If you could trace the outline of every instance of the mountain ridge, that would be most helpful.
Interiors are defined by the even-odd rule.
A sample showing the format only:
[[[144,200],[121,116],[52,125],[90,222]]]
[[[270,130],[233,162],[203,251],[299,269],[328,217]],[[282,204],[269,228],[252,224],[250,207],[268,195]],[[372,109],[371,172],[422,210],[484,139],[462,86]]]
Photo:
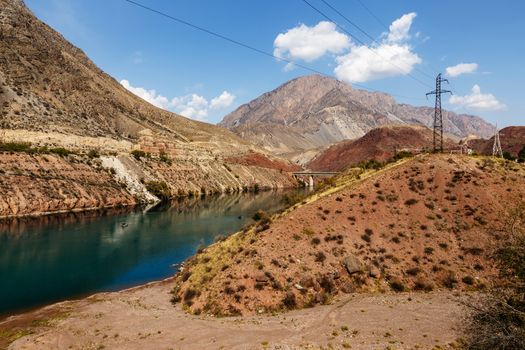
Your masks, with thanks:
[[[346,83],[331,78],[318,75],[310,75],[293,79],[241,106],[223,118],[219,124],[231,130],[241,137],[269,151],[295,160],[298,154],[314,149],[321,149],[344,139],[356,139],[377,126],[392,124],[414,124],[430,127],[433,122],[433,107],[416,107],[406,104],[398,104],[393,97],[385,93],[355,89]],[[471,134],[487,137],[492,133],[493,126],[478,117],[443,111],[445,132],[451,136],[459,139]]]

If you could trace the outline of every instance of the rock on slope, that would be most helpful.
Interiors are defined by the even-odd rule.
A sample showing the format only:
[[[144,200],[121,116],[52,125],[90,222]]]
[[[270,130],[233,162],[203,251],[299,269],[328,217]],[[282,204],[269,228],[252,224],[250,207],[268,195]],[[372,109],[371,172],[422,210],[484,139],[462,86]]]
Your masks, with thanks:
[[[377,172],[365,173],[352,180],[348,177],[339,180],[341,187],[329,191],[317,199],[311,199],[270,221],[266,220],[202,251],[187,262],[182,273],[177,274],[174,301],[181,301],[189,312],[221,315],[250,314],[305,307],[328,302],[338,294],[359,291],[389,291],[446,289],[473,290],[487,288],[498,281],[498,272],[489,257],[492,249],[507,219],[508,210],[516,207],[525,195],[525,167],[515,163],[463,156],[435,155],[421,155],[409,160],[400,162]]]
[[[320,171],[341,171],[350,166],[355,165],[360,162],[370,160],[376,160],[382,162],[386,161],[394,157],[396,151],[407,150],[428,150],[432,148],[433,140],[433,133],[430,129],[420,126],[386,126],[377,128],[370,131],[362,137],[356,140],[348,140],[342,141],[331,146],[326,150],[320,153],[305,166],[311,170]],[[450,139],[445,139],[445,148],[453,148],[455,145]]]
[[[274,153],[285,155],[292,159],[307,150],[323,147],[345,139],[356,139],[372,129],[385,124],[412,124],[432,126],[433,108],[425,107],[415,107],[403,104],[397,104],[394,98],[386,94],[354,89],[347,84],[328,77],[313,75],[292,80],[244,105],[225,117],[220,124],[228,128],[244,138]],[[446,133],[460,137],[464,137],[470,134],[486,137],[490,134],[493,127],[478,117],[467,115],[459,115],[444,110],[444,125]]]
[[[521,150],[525,147],[525,126],[511,126],[500,130],[500,140],[503,152],[509,152],[512,156],[516,157]],[[487,140],[481,139],[470,139],[468,142],[469,147],[473,148],[476,152],[480,154],[491,155],[494,143],[494,136]]]

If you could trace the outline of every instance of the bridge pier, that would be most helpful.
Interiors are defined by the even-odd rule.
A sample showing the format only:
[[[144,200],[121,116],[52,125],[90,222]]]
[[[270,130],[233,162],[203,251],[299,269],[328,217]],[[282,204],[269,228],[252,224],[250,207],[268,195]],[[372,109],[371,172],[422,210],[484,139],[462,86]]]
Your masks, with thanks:
[[[295,178],[300,179],[305,185],[306,186],[310,188],[314,188],[315,183],[314,181],[314,177],[330,177],[334,176],[338,174],[337,172],[323,172],[307,171],[304,171],[300,172],[296,172],[292,173]]]

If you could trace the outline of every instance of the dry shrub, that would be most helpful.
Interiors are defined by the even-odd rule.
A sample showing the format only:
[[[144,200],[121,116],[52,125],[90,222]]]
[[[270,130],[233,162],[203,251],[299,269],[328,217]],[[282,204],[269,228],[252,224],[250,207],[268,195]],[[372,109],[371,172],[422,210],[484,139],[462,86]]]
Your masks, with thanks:
[[[507,281],[505,286],[494,290],[489,296],[470,303],[471,312],[465,328],[466,340],[465,348],[469,350],[488,350],[525,349],[525,203],[521,203],[509,213],[510,218],[505,228],[507,239],[502,240],[499,248],[495,252],[494,257],[499,265],[502,277]]]

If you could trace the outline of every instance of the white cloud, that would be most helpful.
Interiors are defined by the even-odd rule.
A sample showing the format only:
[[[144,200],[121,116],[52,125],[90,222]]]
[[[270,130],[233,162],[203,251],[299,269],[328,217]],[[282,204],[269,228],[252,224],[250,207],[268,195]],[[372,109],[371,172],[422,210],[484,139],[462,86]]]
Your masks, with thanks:
[[[354,82],[361,83],[367,81],[408,74],[413,70],[414,66],[422,62],[421,58],[413,51],[411,46],[406,42],[410,37],[410,28],[417,13],[409,13],[396,20],[391,24],[389,33],[384,33],[381,42],[376,45],[372,46],[363,45],[359,46],[352,46],[349,53],[336,58],[337,65],[334,71],[337,78],[349,82]]]
[[[194,93],[178,97],[174,97],[170,101],[167,97],[157,94],[155,90],[147,90],[141,87],[133,87],[128,80],[121,80],[120,84],[128,90],[146,101],[162,109],[173,111],[183,116],[193,119],[204,121],[206,120],[211,110],[215,111],[224,109],[230,107],[233,103],[236,97],[236,96],[225,90],[218,96],[213,98],[210,102],[204,97]]]
[[[413,21],[417,15],[417,14],[413,12],[404,15],[398,19],[392,22],[389,28],[389,32],[387,36],[388,42],[393,43],[399,43],[408,40],[410,37],[409,32]],[[421,35],[420,33],[417,35]]]
[[[139,87],[133,87],[128,80],[120,80],[120,84],[128,90],[146,101],[160,108],[167,109],[169,105],[169,99],[164,96],[157,94],[155,90],[147,90],[143,88]]]
[[[415,65],[421,63],[420,57],[411,51],[410,47],[393,44],[382,44],[374,49],[367,46],[360,46],[353,48],[350,53],[336,58],[337,66],[334,71],[338,79],[357,83],[400,75],[404,75],[410,73]]]
[[[334,23],[322,21],[311,28],[303,24],[289,30],[285,33],[280,33],[274,41],[274,55],[281,58],[286,58],[294,60],[299,59],[309,62],[313,61],[323,56],[328,53],[340,54],[350,47],[350,38],[344,34],[337,31]]]
[[[450,97],[449,102],[453,105],[463,108],[467,109],[482,110],[502,110],[506,109],[506,105],[497,100],[495,96],[491,94],[485,94],[481,93],[481,88],[477,84],[473,86],[471,94],[463,96],[454,95]]]
[[[227,91],[223,91],[223,93],[219,96],[212,99],[210,104],[210,108],[213,109],[221,109],[229,107],[233,102],[235,98],[236,97]]]
[[[180,97],[176,97],[171,100],[171,105],[177,113],[192,119],[201,120],[206,120],[208,115],[209,105],[208,101],[202,96],[195,94],[191,94],[184,96]]]
[[[478,64],[476,63],[461,63],[454,66],[448,67],[446,69],[446,75],[447,75],[451,77],[456,77],[463,74],[470,74],[475,72],[478,68]]]

